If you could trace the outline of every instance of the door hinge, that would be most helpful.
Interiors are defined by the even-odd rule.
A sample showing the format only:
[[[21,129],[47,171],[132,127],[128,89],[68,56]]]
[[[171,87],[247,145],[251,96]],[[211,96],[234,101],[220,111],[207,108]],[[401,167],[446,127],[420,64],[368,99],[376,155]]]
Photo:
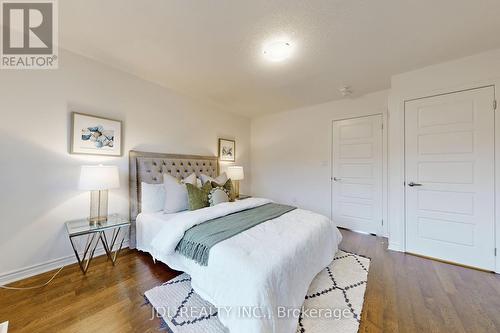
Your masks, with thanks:
[[[384,128],[384,124],[382,122],[381,127],[382,131]]]
[[[493,103],[493,110],[496,110],[497,108],[497,100],[494,100]]]
[[[494,252],[495,258],[497,255],[497,247],[496,249],[495,247]]]
[[[382,226],[384,226],[384,220],[383,219],[381,220]]]

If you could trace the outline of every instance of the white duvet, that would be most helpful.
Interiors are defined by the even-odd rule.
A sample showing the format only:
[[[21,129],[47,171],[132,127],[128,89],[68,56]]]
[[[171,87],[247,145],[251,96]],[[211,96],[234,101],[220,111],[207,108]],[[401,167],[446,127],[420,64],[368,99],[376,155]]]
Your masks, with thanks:
[[[215,245],[210,252],[208,266],[201,266],[175,252],[175,248],[187,230],[193,226],[221,216],[269,203],[266,199],[253,198],[230,203],[226,203],[169,217],[163,224],[147,248],[154,258],[164,262],[173,268],[184,271],[192,276],[192,286],[199,295],[219,308],[218,315],[220,321],[233,333],[294,333],[297,328],[298,318],[285,310],[290,309],[297,309],[301,307],[310,284],[315,276],[332,261],[342,237],[335,225],[326,217],[306,210],[296,209],[277,218],[263,223]],[[140,228],[138,217],[138,237]]]

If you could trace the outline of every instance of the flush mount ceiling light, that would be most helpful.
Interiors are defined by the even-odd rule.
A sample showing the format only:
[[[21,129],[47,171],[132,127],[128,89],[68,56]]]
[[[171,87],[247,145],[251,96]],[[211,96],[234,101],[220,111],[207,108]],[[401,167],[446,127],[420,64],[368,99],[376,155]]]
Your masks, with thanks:
[[[344,97],[348,97],[349,96],[353,93],[351,87],[349,86],[345,86],[339,89],[340,94]]]
[[[290,57],[293,49],[291,43],[287,41],[274,41],[265,44],[263,48],[263,55],[269,60],[275,62],[279,62],[284,60]]]

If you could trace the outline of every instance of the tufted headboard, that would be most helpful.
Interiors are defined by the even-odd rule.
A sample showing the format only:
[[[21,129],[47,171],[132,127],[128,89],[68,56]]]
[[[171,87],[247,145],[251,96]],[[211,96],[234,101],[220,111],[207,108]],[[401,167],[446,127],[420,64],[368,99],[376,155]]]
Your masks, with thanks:
[[[141,211],[141,182],[156,184],[163,182],[163,174],[167,173],[182,180],[194,172],[198,177],[202,173],[215,178],[219,172],[218,158],[214,156],[204,156],[188,155],[170,154],[130,151],[129,154],[129,174],[130,206],[130,217],[132,224],[130,234],[130,248],[135,248],[136,241],[135,230],[135,221],[137,216]]]

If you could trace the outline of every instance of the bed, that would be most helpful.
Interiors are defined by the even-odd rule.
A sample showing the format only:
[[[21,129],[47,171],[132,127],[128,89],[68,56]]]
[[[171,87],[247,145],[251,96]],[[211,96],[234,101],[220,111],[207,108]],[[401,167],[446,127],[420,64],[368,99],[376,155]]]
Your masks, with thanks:
[[[182,179],[194,172],[199,176],[203,173],[212,177],[218,176],[218,163],[216,157],[161,154],[134,151],[130,153],[130,189],[132,228],[130,244],[139,250],[150,253],[154,259],[163,262],[173,269],[185,272],[191,276],[193,289],[202,297],[219,308],[219,320],[228,328],[229,332],[244,333],[294,333],[297,328],[298,318],[280,315],[284,310],[301,307],[310,283],[318,273],[332,261],[341,240],[340,232],[328,218],[306,210],[295,209],[278,217],[255,226],[217,244],[210,251],[208,265],[204,266],[175,251],[175,246],[190,227],[233,213],[252,209],[270,203],[268,199],[252,198],[191,211],[168,214],[162,212],[150,213],[141,213],[141,183],[161,183],[164,172]]]

